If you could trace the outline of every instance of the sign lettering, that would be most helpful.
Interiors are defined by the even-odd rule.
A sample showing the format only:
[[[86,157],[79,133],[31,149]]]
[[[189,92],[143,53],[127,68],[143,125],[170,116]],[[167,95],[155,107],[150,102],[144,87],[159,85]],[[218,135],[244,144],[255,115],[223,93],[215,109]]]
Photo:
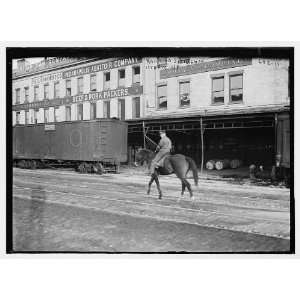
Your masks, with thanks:
[[[53,74],[45,75],[37,77],[32,78],[32,85],[38,85],[45,82],[56,81],[61,79],[62,77],[62,73],[55,73]]]
[[[73,70],[66,71],[61,74],[64,79],[82,75],[96,72],[103,71],[115,68],[124,67],[130,65],[135,64],[140,62],[140,60],[136,58],[123,58],[125,59],[120,59],[112,61],[105,62],[92,65],[78,68]]]
[[[81,102],[88,101],[94,101],[127,96],[139,95],[143,93],[143,87],[139,85],[124,88],[120,88],[113,90],[108,90],[86,94],[77,95],[69,97],[59,98],[49,100],[45,100],[36,102],[25,103],[12,106],[14,111],[33,109],[64,105]]]
[[[223,69],[236,67],[248,65],[252,64],[252,59],[234,58],[227,58],[223,59],[205,62],[195,64],[191,64],[183,66],[175,66],[171,68],[164,69],[160,71],[160,79],[164,79],[172,77],[187,75],[212,71]]]

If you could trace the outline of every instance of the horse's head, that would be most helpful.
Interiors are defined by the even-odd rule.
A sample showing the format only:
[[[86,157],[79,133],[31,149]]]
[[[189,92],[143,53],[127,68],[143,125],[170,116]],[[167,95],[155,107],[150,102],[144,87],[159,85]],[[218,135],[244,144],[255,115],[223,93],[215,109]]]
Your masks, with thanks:
[[[153,158],[153,154],[155,154],[151,151],[146,149],[141,149],[136,153],[135,160],[135,166],[144,165],[142,164],[146,161],[148,165],[149,164]]]

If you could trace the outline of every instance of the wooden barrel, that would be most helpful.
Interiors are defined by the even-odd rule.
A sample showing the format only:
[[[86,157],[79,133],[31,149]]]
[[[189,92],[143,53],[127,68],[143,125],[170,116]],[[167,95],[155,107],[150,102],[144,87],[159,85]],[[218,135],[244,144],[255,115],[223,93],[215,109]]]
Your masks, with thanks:
[[[242,161],[238,159],[234,159],[230,161],[230,167],[233,169],[235,169],[241,166],[242,165]]]
[[[210,160],[206,162],[206,169],[211,170],[213,170],[215,167],[215,160]]]
[[[228,168],[230,165],[230,160],[226,159],[222,159],[224,160],[217,160],[215,163],[215,168],[218,170],[220,170]]]

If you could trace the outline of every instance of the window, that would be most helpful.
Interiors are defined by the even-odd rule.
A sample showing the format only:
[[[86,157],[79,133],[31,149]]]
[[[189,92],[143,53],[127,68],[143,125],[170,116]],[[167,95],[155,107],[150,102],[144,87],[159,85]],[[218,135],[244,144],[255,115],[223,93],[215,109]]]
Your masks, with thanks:
[[[110,87],[110,72],[106,72],[105,74],[104,72],[104,89],[109,89]]]
[[[29,87],[25,87],[24,90],[25,98],[25,102],[29,102]]]
[[[34,89],[34,101],[38,101],[39,97],[39,86],[35,86]]]
[[[234,75],[230,75],[230,83],[229,81],[230,87],[230,102],[242,102],[243,100],[243,75],[241,74],[238,74]]]
[[[104,105],[103,108],[103,114],[104,118],[110,118],[110,101],[104,101],[103,104]]]
[[[71,80],[66,80],[66,96],[71,96]]]
[[[71,106],[66,106],[66,121],[71,121]]]
[[[49,99],[49,84],[45,84],[44,87],[44,99]]]
[[[18,89],[20,88],[16,89],[16,104],[19,104],[20,102],[20,89]]]
[[[212,103],[216,104],[219,103],[223,104],[224,102],[224,76],[218,76],[220,77],[216,77],[212,78]]]
[[[55,82],[54,85],[54,98],[59,98],[59,82]]]
[[[90,91],[95,91],[97,90],[96,83],[96,74],[91,74],[90,79]]]
[[[48,123],[49,121],[49,109],[47,108],[45,109],[44,110],[44,123]]]
[[[29,118],[30,114],[29,116],[29,110],[28,110],[26,111],[25,112],[25,124],[30,124],[30,119]]]
[[[59,122],[59,107],[55,107],[54,110],[54,122]]]
[[[180,104],[181,108],[183,106],[189,106],[190,104],[190,81],[182,81],[184,82],[179,82],[179,88]]]
[[[83,94],[83,77],[79,77],[77,80],[77,88],[78,94]]]
[[[17,111],[16,114],[16,124],[20,124],[20,115],[21,117],[20,111]]]
[[[34,112],[34,124],[37,124],[38,122],[38,114],[39,110],[37,109],[35,109]]]
[[[118,78],[119,86],[122,87],[120,86],[125,86],[125,69],[122,69],[118,71]]]
[[[77,107],[77,120],[83,120],[83,104],[78,104]]]
[[[133,109],[132,107],[133,118],[139,118],[140,116],[140,97],[137,97],[133,98]]]
[[[97,105],[96,107],[96,102],[92,102],[91,104],[90,102],[90,119],[92,120],[96,119],[96,109]]]
[[[133,67],[133,83],[139,84],[140,82],[140,66],[137,66]]]
[[[118,102],[118,118],[121,120],[125,120],[125,99],[119,99]]]
[[[167,108],[167,84],[165,84],[157,86],[157,94],[158,104],[158,108],[161,109]]]

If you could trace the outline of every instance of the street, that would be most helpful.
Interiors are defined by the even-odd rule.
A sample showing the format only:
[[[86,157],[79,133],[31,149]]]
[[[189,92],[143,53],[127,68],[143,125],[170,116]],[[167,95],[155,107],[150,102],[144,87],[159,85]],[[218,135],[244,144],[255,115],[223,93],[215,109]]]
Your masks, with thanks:
[[[29,170],[13,168],[13,251],[67,251],[90,252],[94,251],[107,252],[229,252],[289,252],[290,242],[290,200],[289,189],[277,187],[255,186],[248,184],[236,184],[230,181],[199,179],[199,190],[194,186],[193,181],[189,179],[195,193],[195,202],[191,201],[187,192],[182,200],[180,196],[181,184],[175,176],[160,177],[163,199],[159,200],[154,182],[150,195],[146,195],[146,188],[149,178],[142,169],[132,170],[124,170],[119,174],[105,174],[100,176],[95,174],[80,174],[70,170],[45,169],[41,170]]]

